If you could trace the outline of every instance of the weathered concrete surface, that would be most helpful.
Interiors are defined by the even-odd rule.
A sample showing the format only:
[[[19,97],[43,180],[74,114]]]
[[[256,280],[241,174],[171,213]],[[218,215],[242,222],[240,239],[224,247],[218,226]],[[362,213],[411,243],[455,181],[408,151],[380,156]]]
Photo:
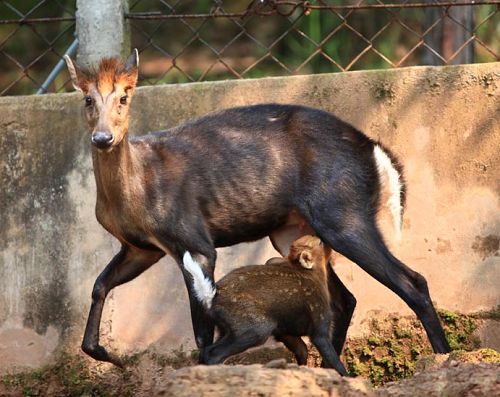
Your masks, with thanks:
[[[500,303],[499,280],[499,223],[500,164],[498,153],[500,145],[500,63],[443,68],[420,67],[386,71],[359,72],[141,88],[134,99],[131,134],[167,127],[210,111],[238,105],[271,102],[306,104],[330,111],[386,144],[400,157],[406,169],[408,200],[402,240],[398,245],[392,241],[390,228],[385,228],[388,241],[396,255],[427,278],[432,297],[439,307],[466,312],[488,309]],[[89,152],[90,139],[81,114],[82,101],[79,93],[34,97],[0,98],[0,184],[0,371],[15,365],[37,366],[49,360],[56,345],[78,350],[90,301],[90,293],[95,277],[118,250],[118,243],[99,226],[94,218],[95,188]],[[154,345],[160,351],[192,342],[187,296],[180,273],[171,260],[163,260],[139,278],[113,291],[107,299],[102,326],[103,342],[123,351]],[[347,260],[339,260],[337,271],[359,301],[349,335],[360,334],[373,311],[410,313],[403,302]],[[219,250],[217,277],[234,267],[250,263],[262,263],[275,253],[266,240]]]

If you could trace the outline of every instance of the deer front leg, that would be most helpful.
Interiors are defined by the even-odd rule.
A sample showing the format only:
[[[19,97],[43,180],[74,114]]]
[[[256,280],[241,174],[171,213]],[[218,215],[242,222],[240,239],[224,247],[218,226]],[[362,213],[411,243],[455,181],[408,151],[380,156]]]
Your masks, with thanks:
[[[197,348],[202,349],[212,344],[214,335],[214,324],[207,312],[207,308],[204,303],[200,302],[200,298],[205,292],[199,290],[200,286],[193,282],[193,275],[188,271],[180,260],[180,267],[182,271],[188,292],[190,304],[192,322]],[[214,273],[216,256],[216,252],[214,248],[207,250],[204,254],[194,251],[195,252],[188,251],[191,255],[194,261],[198,263],[205,277],[207,284],[204,288],[211,287],[215,287],[214,278]]]
[[[105,348],[99,345],[99,332],[102,312],[106,296],[115,287],[125,283],[135,278],[159,260],[164,254],[163,252],[153,251],[146,251],[126,246],[122,246],[120,252],[115,256],[98,277],[95,282],[92,293],[92,302],[83,340],[82,345],[82,350],[91,357],[97,360],[109,362],[120,367],[123,367],[121,360],[114,354],[107,352]]]

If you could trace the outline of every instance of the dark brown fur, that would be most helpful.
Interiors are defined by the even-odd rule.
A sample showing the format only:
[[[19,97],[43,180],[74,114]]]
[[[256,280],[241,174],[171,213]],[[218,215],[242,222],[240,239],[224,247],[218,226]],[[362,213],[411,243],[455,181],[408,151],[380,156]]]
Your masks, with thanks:
[[[319,237],[305,236],[293,242],[289,258],[263,266],[247,266],[236,269],[228,274],[217,283],[217,294],[214,298],[209,312],[222,334],[221,338],[202,352],[202,363],[215,364],[222,362],[231,355],[241,352],[250,347],[262,344],[271,336],[283,341],[294,353],[299,364],[305,365],[307,357],[307,350],[300,337],[308,335],[322,354],[325,364],[345,375],[345,371],[330,341],[333,317],[327,282],[327,268],[331,250],[323,245]]]
[[[136,50],[123,66],[116,60],[104,59],[97,70],[83,70],[66,58],[73,84],[84,95],[85,111],[92,136],[92,154],[97,190],[96,216],[101,225],[120,241],[121,249],[96,279],[92,294],[92,303],[82,346],[83,350],[96,359],[121,364],[120,360],[99,344],[99,325],[106,296],[115,287],[134,279],[168,253],[181,265],[183,256],[187,251],[202,266],[204,274],[212,285],[217,252],[215,248],[253,240],[268,236],[281,254],[285,256],[292,241],[303,233],[303,224],[331,247],[353,261],[404,299],[420,318],[436,352],[448,352],[446,339],[431,301],[425,279],[402,263],[390,253],[377,226],[375,216],[379,208],[380,182],[374,151],[376,143],[354,127],[327,112],[302,106],[267,104],[235,108],[214,113],[171,129],[129,139],[128,130],[129,110],[138,74],[138,55]],[[330,268],[327,277],[336,326],[332,338],[336,350],[340,353],[356,300]],[[213,341],[213,326],[209,317],[195,297],[191,276],[182,270],[188,291],[196,343],[201,349]]]

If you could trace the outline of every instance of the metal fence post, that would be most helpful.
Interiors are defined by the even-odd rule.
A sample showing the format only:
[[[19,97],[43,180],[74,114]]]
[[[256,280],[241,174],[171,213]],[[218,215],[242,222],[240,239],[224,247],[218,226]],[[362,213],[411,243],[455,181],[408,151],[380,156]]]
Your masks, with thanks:
[[[124,17],[128,10],[128,0],[77,0],[76,23],[76,33],[79,44],[77,54],[77,62],[83,66],[88,66],[96,63],[103,57],[126,57],[130,51],[130,30],[128,22]]]

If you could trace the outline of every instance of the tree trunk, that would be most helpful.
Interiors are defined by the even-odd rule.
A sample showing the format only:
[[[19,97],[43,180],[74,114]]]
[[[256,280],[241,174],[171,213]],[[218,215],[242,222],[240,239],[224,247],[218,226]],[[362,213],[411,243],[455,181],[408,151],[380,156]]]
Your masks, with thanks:
[[[440,22],[424,36],[424,42],[442,57],[444,61],[430,50],[424,47],[422,57],[422,63],[428,65],[459,64],[470,63],[474,62],[474,45],[473,41],[470,42],[455,55],[455,52],[461,48],[473,34],[473,6],[461,6],[459,7],[439,7],[427,8],[425,11],[424,32],[437,21],[442,18]],[[430,2],[433,0],[426,0]]]

